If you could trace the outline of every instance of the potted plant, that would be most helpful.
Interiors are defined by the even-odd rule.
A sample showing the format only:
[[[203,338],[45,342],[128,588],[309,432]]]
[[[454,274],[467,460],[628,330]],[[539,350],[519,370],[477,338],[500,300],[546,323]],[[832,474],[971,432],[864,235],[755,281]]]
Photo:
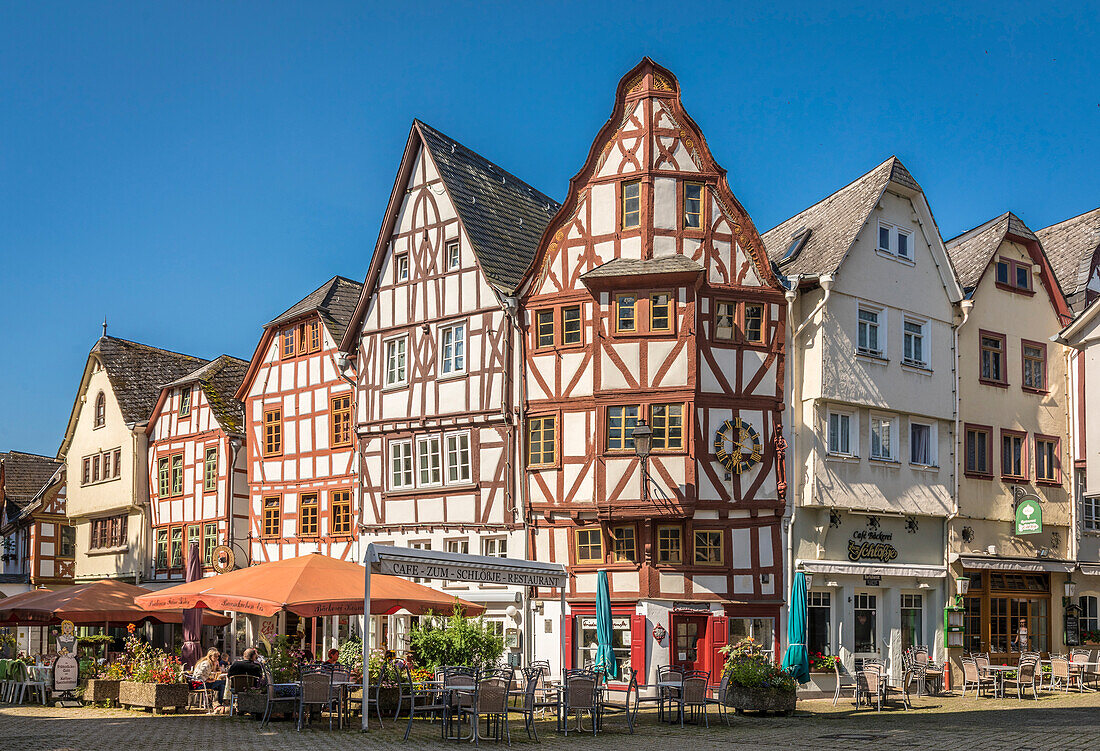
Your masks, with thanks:
[[[782,713],[788,715],[794,711],[797,685],[793,677],[774,662],[769,653],[765,652],[760,645],[750,637],[734,645],[728,645],[723,649],[727,655],[724,671],[729,677],[726,704],[740,713],[746,710]]]
[[[1090,646],[1100,646],[1100,630],[1091,629],[1093,630],[1082,630],[1081,635],[1083,644]]]
[[[166,654],[163,650],[153,649],[149,644],[137,638],[135,625],[128,624],[129,634],[125,643],[124,660],[119,663],[126,674],[119,684],[118,703],[123,706],[151,709],[154,714],[170,708],[176,711],[186,706],[190,689],[189,683],[185,681],[185,670],[178,657]]]

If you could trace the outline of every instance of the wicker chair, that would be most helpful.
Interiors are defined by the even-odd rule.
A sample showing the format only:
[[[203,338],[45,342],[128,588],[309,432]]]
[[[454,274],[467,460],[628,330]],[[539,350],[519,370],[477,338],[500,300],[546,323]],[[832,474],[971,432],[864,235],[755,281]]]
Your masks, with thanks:
[[[486,717],[487,729],[492,726],[495,740],[500,741],[502,730],[507,743],[510,746],[510,729],[508,723],[508,700],[512,677],[512,669],[487,670],[470,692],[463,692],[464,696],[469,698],[468,702],[464,701],[459,703],[459,713],[470,720],[473,740],[477,746],[481,737],[480,728],[480,717]]]
[[[1091,653],[1089,649],[1078,648],[1071,651],[1070,662],[1071,671],[1076,672],[1080,674],[1082,683],[1088,683],[1090,679],[1097,679],[1097,673],[1090,671],[1087,664]]]
[[[592,732],[594,736],[597,732],[598,690],[596,675],[593,671],[581,669],[572,669],[565,672],[563,713],[564,731],[567,737],[569,731],[568,720],[570,713],[575,713],[578,732],[585,732],[581,724],[581,716],[583,712],[588,712],[592,721]]]
[[[685,709],[690,709],[692,721],[696,721],[696,711],[701,709],[705,724],[709,729],[709,720],[707,714],[707,695],[709,687],[709,671],[689,671],[684,674],[681,689],[678,696],[671,701],[677,706],[681,728],[684,724]]]
[[[332,690],[332,672],[325,669],[304,669],[300,677],[300,688],[298,700],[298,715],[297,730],[301,731],[303,722],[308,720],[312,707],[318,707],[322,710],[327,709],[329,713],[329,729],[332,730],[332,716],[335,710],[339,717],[340,705],[339,701],[333,699]]]
[[[963,679],[962,696],[965,697],[967,686],[973,686],[980,697],[984,688],[989,687],[995,689],[995,679],[989,675],[983,675],[982,671],[976,658],[963,656],[962,660],[963,672]]]
[[[913,674],[918,681],[918,695],[928,694],[938,694],[942,689],[944,674],[944,666],[931,660],[927,647],[921,646],[915,646],[912,651],[913,665],[912,663]]]
[[[261,724],[261,728],[267,725],[270,721],[271,716],[275,711],[280,711],[279,707],[286,708],[282,711],[296,711],[297,709],[299,700],[297,695],[283,696],[278,696],[276,690],[272,674],[269,669],[265,666],[264,671],[266,686],[267,698],[267,702]]]
[[[1071,671],[1069,660],[1064,656],[1052,656],[1050,661],[1051,663],[1051,688],[1062,686],[1065,693],[1068,693],[1070,684],[1076,683],[1079,691],[1083,691],[1083,678],[1080,671]]]
[[[851,674],[843,663],[839,656],[834,658],[834,670],[836,678],[836,687],[833,699],[833,706],[836,706],[845,689],[851,689],[853,701],[858,704],[859,696],[859,684],[856,677]]]
[[[229,711],[230,715],[235,715],[240,692],[258,687],[259,680],[256,676],[247,674],[239,674],[229,677],[228,681],[227,690],[229,694]]]
[[[634,734],[634,722],[638,709],[638,701],[639,689],[637,681],[637,671],[627,668],[630,678],[625,687],[615,687],[608,685],[603,686],[603,696],[599,701],[597,730],[603,731],[605,719],[610,715],[625,715],[629,733]],[[621,699],[617,694],[622,694]]]
[[[1005,683],[1012,683],[1017,687],[1018,699],[1022,700],[1026,686],[1030,686],[1035,699],[1038,699],[1038,689],[1037,684],[1040,674],[1038,659],[1031,655],[1023,654],[1020,658],[1015,677],[1005,677]]]
[[[721,718],[723,718],[728,726],[730,725],[729,715],[727,711],[729,687],[730,679],[732,674],[728,671],[724,671],[719,684],[710,686],[708,692],[706,704],[717,706]]]

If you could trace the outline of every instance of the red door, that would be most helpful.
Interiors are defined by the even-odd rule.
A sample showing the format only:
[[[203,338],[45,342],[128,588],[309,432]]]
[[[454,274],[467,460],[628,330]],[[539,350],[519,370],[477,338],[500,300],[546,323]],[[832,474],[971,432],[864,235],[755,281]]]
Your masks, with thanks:
[[[688,669],[706,670],[706,665],[708,658],[706,647],[707,624],[708,620],[707,616],[682,615],[673,614],[672,619],[673,632],[672,641],[672,664]]]

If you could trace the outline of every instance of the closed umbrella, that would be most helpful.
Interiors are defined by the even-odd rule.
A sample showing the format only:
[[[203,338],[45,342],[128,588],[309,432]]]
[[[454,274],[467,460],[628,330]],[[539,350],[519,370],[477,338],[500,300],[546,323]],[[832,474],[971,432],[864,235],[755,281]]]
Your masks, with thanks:
[[[613,633],[611,605],[607,572],[600,569],[597,573],[596,619],[597,647],[594,666],[597,671],[602,671],[605,677],[612,677],[617,676],[617,659],[612,645]]]
[[[806,645],[806,630],[807,614],[806,610],[807,596],[805,577],[804,572],[795,572],[789,605],[788,628],[788,647],[783,659],[782,666],[800,683],[806,683],[810,680],[808,652]]]
[[[196,608],[183,610],[182,621],[183,642],[181,652],[181,660],[188,669],[192,668],[200,658],[201,652],[201,643],[202,609]],[[185,574],[187,583],[202,579],[202,565],[200,549],[198,542],[192,542],[189,550]]]

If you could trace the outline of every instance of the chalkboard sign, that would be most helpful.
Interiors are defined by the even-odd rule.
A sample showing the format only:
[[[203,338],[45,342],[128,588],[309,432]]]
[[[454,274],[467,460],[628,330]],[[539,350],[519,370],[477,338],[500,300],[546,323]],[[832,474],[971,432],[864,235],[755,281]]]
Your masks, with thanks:
[[[66,692],[75,690],[79,684],[79,665],[77,659],[69,654],[62,654],[55,659],[53,666],[53,690],[57,692]]]
[[[1081,645],[1080,632],[1079,615],[1077,606],[1072,605],[1067,608],[1064,617],[1064,632],[1065,644],[1068,646],[1077,646]]]

